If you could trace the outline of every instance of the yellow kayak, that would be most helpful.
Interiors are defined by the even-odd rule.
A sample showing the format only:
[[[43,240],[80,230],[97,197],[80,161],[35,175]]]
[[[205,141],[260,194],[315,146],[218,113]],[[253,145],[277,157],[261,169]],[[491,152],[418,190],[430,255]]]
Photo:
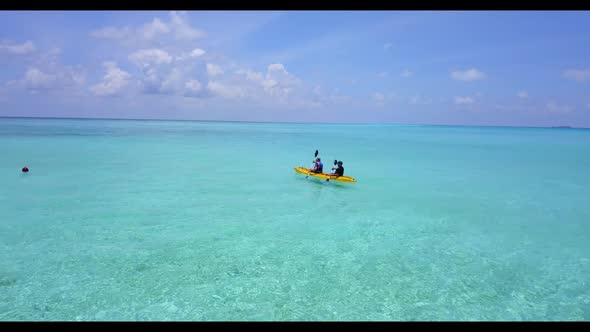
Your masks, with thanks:
[[[332,175],[324,173],[315,173],[311,172],[308,168],[300,167],[294,167],[295,171],[299,173],[325,180],[328,180],[344,182],[355,182],[357,181],[353,178],[348,176],[340,176]]]

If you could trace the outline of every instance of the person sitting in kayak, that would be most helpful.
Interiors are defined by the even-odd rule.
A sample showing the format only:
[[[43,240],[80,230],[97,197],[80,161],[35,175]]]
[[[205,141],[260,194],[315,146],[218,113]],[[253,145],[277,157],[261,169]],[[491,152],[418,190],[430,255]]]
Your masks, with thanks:
[[[344,172],[344,169],[342,165],[343,165],[342,161],[338,161],[337,163],[337,167],[331,169],[334,170],[334,172],[329,175],[335,176],[339,176],[337,177],[343,176]]]
[[[315,166],[311,169],[308,170],[311,172],[318,173],[322,173],[323,171],[323,165],[320,158],[316,158],[314,165]]]

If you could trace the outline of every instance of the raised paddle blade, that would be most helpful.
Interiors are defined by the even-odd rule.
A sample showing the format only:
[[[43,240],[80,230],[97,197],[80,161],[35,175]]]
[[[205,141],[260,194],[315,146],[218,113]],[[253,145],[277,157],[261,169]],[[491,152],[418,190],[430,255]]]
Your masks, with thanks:
[[[337,160],[334,160],[334,165],[337,165]]]
[[[316,158],[319,152],[317,149],[315,152],[315,156]]]

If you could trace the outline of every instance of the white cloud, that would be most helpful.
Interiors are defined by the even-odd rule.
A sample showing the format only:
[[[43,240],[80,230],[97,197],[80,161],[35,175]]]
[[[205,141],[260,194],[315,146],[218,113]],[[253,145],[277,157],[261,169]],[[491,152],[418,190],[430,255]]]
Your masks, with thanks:
[[[31,53],[35,51],[35,47],[32,41],[27,41],[22,44],[4,43],[0,43],[0,54],[5,53],[13,55],[23,55]]]
[[[265,90],[269,91],[270,90],[279,84],[278,83],[278,82],[272,79],[267,79],[263,81],[261,83]]]
[[[568,113],[574,110],[574,108],[569,106],[570,105],[561,105],[557,104],[554,102],[550,102],[546,104],[546,109],[548,112],[555,113]]]
[[[180,61],[187,59],[195,59],[201,57],[206,54],[206,51],[202,49],[198,48],[196,48],[191,51],[192,52],[187,53],[183,53],[179,56],[176,57],[176,60],[182,60]]]
[[[108,26],[93,31],[89,34],[94,38],[115,40],[130,45],[136,45],[139,41],[148,42],[157,41],[161,42],[161,37],[172,34],[178,40],[192,40],[205,36],[204,32],[198,29],[191,27],[187,21],[185,13],[177,12],[170,12],[170,22],[165,22],[156,17],[150,22],[137,27],[129,27],[131,26],[119,27]]]
[[[144,75],[140,85],[142,93],[148,94],[177,95],[182,95],[188,97],[200,97],[203,90],[201,82],[195,78],[190,77],[193,71],[191,66],[186,66],[182,65],[171,68],[168,72],[162,73],[159,67],[149,67],[143,71]]]
[[[61,78],[62,82],[66,85],[83,86],[86,82],[86,71],[79,67],[72,67],[66,66],[68,67],[63,68],[59,74],[58,73],[58,78]]]
[[[170,72],[160,84],[157,76],[152,83],[151,89],[145,92],[149,93],[182,95],[186,97],[198,97],[203,96],[204,89],[202,84],[199,80],[192,78],[186,78],[190,75],[190,71],[180,67],[172,69]]]
[[[225,84],[221,82],[215,81],[210,81],[207,86],[207,88],[212,94],[223,97],[223,98],[232,99],[244,97],[244,92],[242,88],[238,86],[233,86]]]
[[[152,65],[167,64],[171,62],[172,58],[166,51],[159,49],[143,49],[133,53],[128,57],[131,62],[141,67],[146,67]]]
[[[143,74],[146,76],[142,79],[141,84],[143,92],[150,94],[153,93],[160,93],[162,82],[161,78],[156,67],[151,66],[144,69]]]
[[[186,97],[204,97],[208,95],[219,97],[225,99],[231,99],[246,98],[252,101],[260,102],[269,106],[277,102],[289,107],[294,107],[298,105],[302,107],[313,106],[314,102],[310,100],[311,96],[298,79],[287,71],[284,65],[278,63],[270,64],[265,72],[259,72],[249,69],[233,69],[237,66],[230,63],[227,70],[219,65],[210,63],[201,63],[186,65],[178,63],[168,73],[162,72],[169,67],[151,65],[163,56],[155,56],[156,52],[152,52],[147,56],[133,56],[134,62],[140,65],[148,64],[143,68],[143,76],[140,87],[145,94],[169,94],[182,95]],[[324,98],[330,101],[339,102],[346,98],[333,94]],[[205,76],[201,70],[195,70],[195,65],[205,69]]]
[[[56,75],[45,73],[37,68],[30,68],[25,72],[25,77],[23,81],[26,87],[33,89],[43,89],[50,88],[54,83],[57,79]]]
[[[179,68],[173,68],[163,81],[160,86],[157,92],[165,94],[172,94],[183,90],[184,86],[183,74]]]
[[[388,49],[392,47],[392,44],[390,43],[385,43],[383,47],[385,48],[383,49]]]
[[[313,95],[308,99],[311,99],[311,103],[310,106],[321,106],[327,104],[339,104],[343,103],[350,102],[351,98],[350,96],[342,95],[339,93],[338,89],[335,89],[331,92],[325,93],[323,89],[319,86],[315,86],[311,93]]]
[[[29,67],[25,73],[23,80],[12,81],[11,85],[23,87],[33,92],[39,92],[39,90],[63,90],[67,88],[82,86],[85,82],[86,74],[81,68],[77,68],[66,66],[55,66],[52,68],[47,68]]]
[[[486,76],[484,73],[474,68],[463,71],[452,71],[451,73],[451,77],[455,80],[469,81],[480,80],[484,79]]]
[[[142,69],[143,75],[140,82],[140,87],[142,92],[148,94],[180,95],[196,97],[199,95],[194,89],[202,74],[201,70],[195,70],[196,65],[201,68],[205,67],[211,77],[222,72],[220,67],[193,61],[184,61],[188,59],[193,59],[204,55],[205,51],[199,48],[195,48],[191,52],[181,54],[181,56],[173,56],[163,49],[153,48],[140,50],[129,55],[129,60]],[[193,84],[186,85],[187,81],[194,80]]]
[[[272,96],[286,97],[299,82],[299,80],[297,79],[286,70],[283,64],[277,63],[268,66],[267,71],[266,78],[262,81],[262,85],[265,91]]]
[[[204,32],[198,29],[192,28],[186,21],[186,17],[185,13],[172,11],[170,14],[171,20],[171,25],[175,35],[177,39],[187,40],[191,40],[199,38],[205,36]]]
[[[240,75],[244,75],[247,79],[251,81],[260,82],[263,80],[264,76],[262,73],[253,71],[249,69],[243,70],[245,69],[241,69],[237,71],[236,74]]]
[[[414,96],[409,99],[410,104],[419,105],[427,105],[432,103],[432,100],[428,98],[426,98],[419,96]]]
[[[226,76],[224,80],[218,79],[209,81],[206,88],[212,95],[219,96],[228,99],[232,99],[240,97],[255,99],[261,99],[265,94],[261,82],[263,81],[256,81],[248,78],[256,75],[254,74],[256,73],[249,70],[239,70],[233,73],[236,74],[232,77]]]
[[[527,91],[521,91],[517,93],[517,96],[520,98],[525,99],[529,97],[527,96],[529,96]]]
[[[314,86],[305,86],[302,81],[287,71],[284,65],[280,63],[273,63],[268,65],[265,72],[260,72],[250,69],[242,68],[233,71],[231,75],[220,76],[213,79],[207,85],[206,89],[213,95],[228,99],[245,98],[253,102],[261,103],[261,105],[273,106],[279,103],[285,107],[295,109],[298,107],[316,107],[319,103],[321,98],[324,101],[338,101],[343,99],[341,96],[333,94],[326,96],[319,96],[313,92]]]
[[[298,78],[288,72],[282,63],[271,63],[265,71],[260,72],[248,69],[240,69],[236,64],[229,63],[222,57],[216,57],[211,64],[210,56],[204,57],[206,51],[200,48],[189,48],[187,52],[170,52],[181,47],[185,49],[188,43],[182,44],[180,40],[190,41],[204,36],[204,32],[189,26],[186,13],[181,12],[170,12],[169,20],[155,19],[143,26],[109,27],[92,32],[93,37],[118,40],[135,48],[128,57],[129,61],[141,68],[143,73],[140,79],[139,86],[144,94],[178,94],[195,97],[211,95],[229,99],[246,98],[270,104],[278,101],[288,103],[306,100],[303,96],[307,91]],[[205,57],[206,63],[192,60]],[[102,91],[97,86],[94,91]],[[335,101],[339,96],[332,96]],[[149,39],[152,43],[146,43]]]
[[[268,71],[271,72],[279,72],[286,73],[286,70],[283,64],[278,63],[276,64],[272,64],[268,66]]]
[[[103,65],[106,68],[107,72],[103,78],[102,82],[90,87],[91,92],[98,96],[102,96],[117,95],[124,88],[129,84],[130,74],[122,70],[117,66],[115,62],[104,62]]]
[[[205,54],[206,53],[205,50],[199,48],[195,48],[191,53],[191,57],[199,57]]]
[[[208,76],[211,77],[213,77],[221,75],[224,73],[220,66],[214,64],[208,63],[207,63],[206,67]]]
[[[60,48],[54,48],[41,52],[40,52],[34,57],[33,62],[34,66],[46,68],[54,68],[61,67],[60,56],[62,52]]]
[[[146,40],[150,40],[155,39],[158,35],[165,34],[170,32],[170,27],[157,18],[154,18],[152,22],[144,25],[139,29],[141,36]]]
[[[413,72],[407,70],[403,71],[400,75],[402,77],[411,77],[413,76]]]
[[[185,83],[186,94],[194,94],[198,93],[202,91],[202,84],[197,80],[190,80]]]
[[[472,104],[476,101],[473,98],[469,97],[464,97],[458,96],[454,98],[454,103],[457,104],[461,105],[468,104]]]
[[[564,71],[563,76],[564,78],[577,81],[578,82],[583,82],[590,78],[590,70],[582,70],[571,69]]]
[[[174,78],[178,72],[172,71],[165,77],[160,74],[156,68],[150,67],[144,71],[144,76],[140,84],[142,92],[148,94],[172,94],[174,89],[173,90],[172,84],[173,82],[178,83],[178,78]],[[168,82],[165,87],[164,82]]]
[[[93,37],[103,39],[121,40],[132,39],[140,39],[148,41],[154,39],[160,35],[170,33],[170,27],[157,18],[154,18],[152,22],[140,26],[134,29],[128,26],[119,28],[115,27],[105,27],[95,30],[89,34]]]
[[[62,97],[70,97],[82,92],[81,87],[86,83],[86,70],[81,66],[64,66],[59,60],[60,50],[56,48],[47,51],[39,52],[35,51],[35,55],[30,59],[31,61],[22,78],[8,82],[6,86],[12,89],[23,89],[27,90],[31,93],[54,92],[62,95]],[[20,47],[17,54],[23,54],[24,50]],[[27,45],[24,49],[30,49]]]

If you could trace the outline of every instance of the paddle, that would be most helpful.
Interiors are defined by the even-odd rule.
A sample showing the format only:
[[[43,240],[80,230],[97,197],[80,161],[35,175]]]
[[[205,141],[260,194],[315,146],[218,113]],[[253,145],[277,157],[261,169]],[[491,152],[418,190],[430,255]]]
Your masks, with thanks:
[[[317,151],[316,149],[314,156],[314,164],[315,162],[315,157],[316,159],[319,153],[318,149]],[[309,175],[307,175],[306,177],[307,179]]]

